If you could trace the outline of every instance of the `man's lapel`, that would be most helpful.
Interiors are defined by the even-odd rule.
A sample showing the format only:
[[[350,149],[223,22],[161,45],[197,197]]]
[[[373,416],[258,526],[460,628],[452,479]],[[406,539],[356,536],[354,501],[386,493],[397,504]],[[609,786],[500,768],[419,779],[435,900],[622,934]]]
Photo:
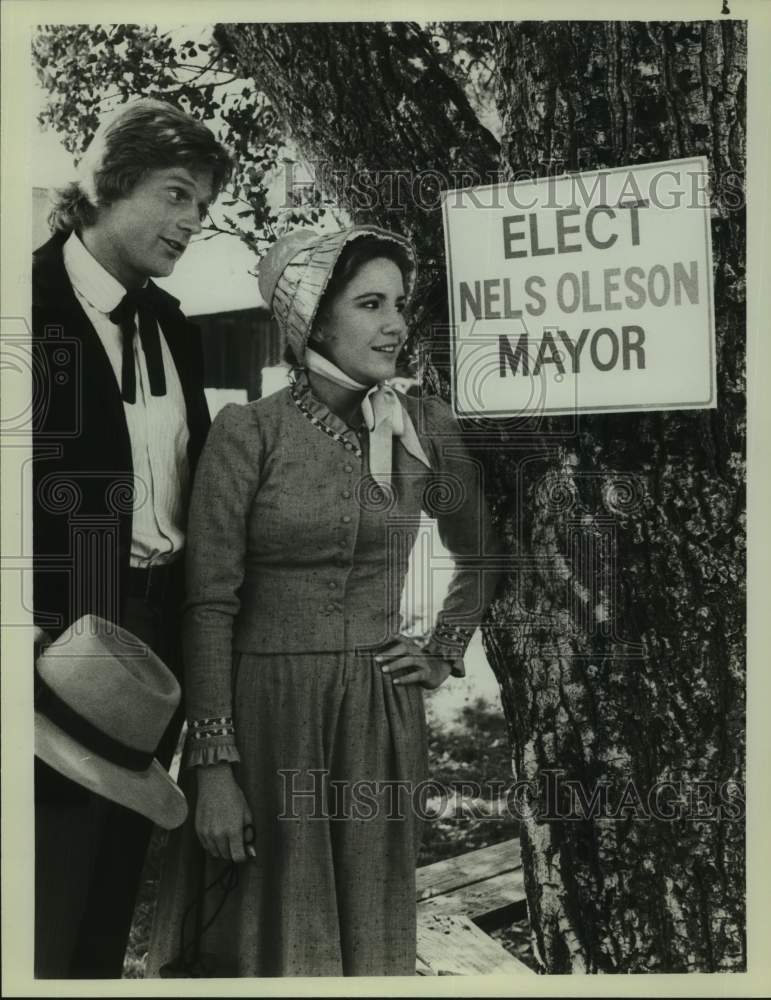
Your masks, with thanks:
[[[100,338],[75,295],[64,265],[62,251],[63,239],[56,235],[34,255],[33,284],[33,326],[38,337],[45,337],[45,330],[61,330],[61,336],[77,340],[82,350],[79,375],[84,389],[103,406],[105,419],[117,432],[115,443],[119,458],[125,459],[124,465],[131,466],[130,440],[120,390],[111,363]]]
[[[105,417],[117,431],[116,447],[128,468],[131,464],[130,440],[120,390],[110,361],[99,337],[77,299],[64,266],[62,251],[64,239],[58,234],[34,254],[33,306],[34,327],[40,336],[46,327],[61,328],[63,337],[72,336],[79,340],[82,352],[81,374],[93,398],[98,398],[104,407]],[[149,286],[156,315],[168,345],[180,379],[186,406],[187,421],[191,439],[191,458],[194,465],[209,424],[208,413],[203,392],[203,375],[200,345],[191,342],[192,331],[180,310],[176,299],[150,281]]]

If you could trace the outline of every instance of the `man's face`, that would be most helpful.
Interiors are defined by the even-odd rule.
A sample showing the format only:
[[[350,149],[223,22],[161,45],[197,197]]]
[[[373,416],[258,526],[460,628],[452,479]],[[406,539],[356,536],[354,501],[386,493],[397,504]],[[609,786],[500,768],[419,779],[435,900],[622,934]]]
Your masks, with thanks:
[[[200,232],[213,195],[212,172],[176,166],[148,171],[129,195],[108,206],[99,209],[96,223],[84,231],[83,239],[90,252],[127,288],[139,287],[150,277],[160,277],[170,275],[192,236]]]

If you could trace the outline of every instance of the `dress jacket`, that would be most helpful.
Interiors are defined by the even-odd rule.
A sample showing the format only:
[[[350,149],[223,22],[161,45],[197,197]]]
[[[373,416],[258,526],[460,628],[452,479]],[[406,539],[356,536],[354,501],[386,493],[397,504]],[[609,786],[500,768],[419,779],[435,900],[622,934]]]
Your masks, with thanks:
[[[392,491],[381,490],[368,473],[367,432],[357,434],[315,397],[304,372],[294,385],[251,404],[225,406],[213,423],[198,468],[191,503],[187,551],[187,607],[184,630],[188,719],[231,717],[231,670],[235,654],[373,650],[400,634],[400,597],[423,509],[437,520],[443,543],[455,557],[456,568],[431,642],[446,644],[453,657],[461,655],[492,597],[498,577],[488,558],[497,552],[484,499],[481,464],[468,453],[448,405],[438,398],[399,397],[413,421],[431,469],[410,455],[395,436],[393,443]],[[432,570],[448,568],[430,557],[423,584],[430,587]]]
[[[63,262],[63,246],[68,234],[56,234],[33,255],[32,288],[33,408],[33,582],[35,623],[54,636],[84,614],[94,613],[120,624],[126,596],[132,530],[133,474],[130,440],[119,387],[101,340],[76,298]],[[177,300],[149,281],[155,313],[176,365],[185,399],[189,435],[188,456],[191,477],[210,423],[203,387],[203,364],[199,330],[184,317]]]

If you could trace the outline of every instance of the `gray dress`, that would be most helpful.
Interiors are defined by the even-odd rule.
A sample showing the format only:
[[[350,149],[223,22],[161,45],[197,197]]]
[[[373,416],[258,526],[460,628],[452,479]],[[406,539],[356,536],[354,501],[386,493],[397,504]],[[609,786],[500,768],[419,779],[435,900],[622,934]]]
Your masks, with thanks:
[[[428,469],[394,440],[392,492],[379,490],[368,475],[366,434],[361,439],[314,396],[304,374],[293,387],[250,405],[226,407],[214,422],[196,477],[188,536],[188,608],[185,633],[188,719],[233,719],[235,729],[186,746],[181,782],[190,802],[189,822],[169,836],[146,974],[245,976],[415,974],[415,872],[428,751],[421,689],[418,685],[394,686],[373,657],[400,632],[400,594],[423,508],[437,518],[442,539],[459,563],[429,646],[452,659],[461,653],[490,600],[497,576],[483,564],[492,547],[482,495],[480,466],[465,450],[447,405],[437,399],[404,399],[432,468]],[[256,857],[236,867],[205,856],[194,833],[195,777],[190,765],[230,759],[254,817]]]

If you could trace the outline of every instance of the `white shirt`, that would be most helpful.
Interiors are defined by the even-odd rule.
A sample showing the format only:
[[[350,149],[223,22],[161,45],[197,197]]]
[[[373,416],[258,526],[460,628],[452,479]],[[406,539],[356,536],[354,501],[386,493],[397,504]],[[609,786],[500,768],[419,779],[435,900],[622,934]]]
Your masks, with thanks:
[[[171,353],[163,333],[159,330],[166,384],[166,395],[151,396],[146,360],[139,335],[133,337],[136,380],[136,403],[123,403],[130,438],[134,479],[134,501],[130,566],[143,567],[171,562],[183,548],[185,538],[183,529],[189,482],[187,451],[189,436],[183,391]],[[63,245],[64,265],[77,298],[95,329],[109,358],[120,393],[123,348],[120,328],[110,320],[109,314],[123,298],[127,290],[88,251],[74,231]]]

